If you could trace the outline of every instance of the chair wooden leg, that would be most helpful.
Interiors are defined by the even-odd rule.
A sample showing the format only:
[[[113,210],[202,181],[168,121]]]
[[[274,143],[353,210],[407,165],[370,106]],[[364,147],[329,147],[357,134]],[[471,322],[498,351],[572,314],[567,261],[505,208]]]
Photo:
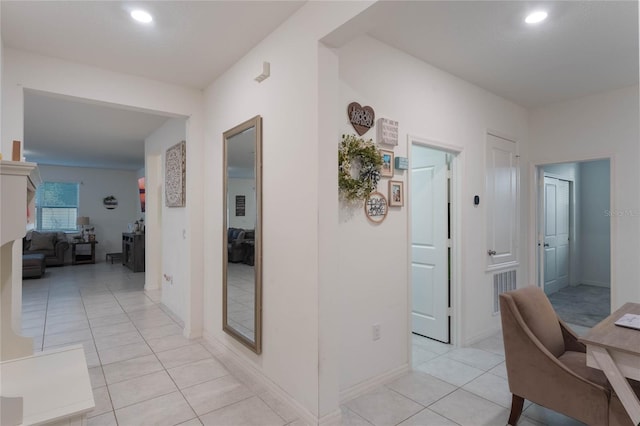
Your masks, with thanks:
[[[522,412],[524,402],[524,398],[514,394],[512,394],[512,402],[510,415],[508,423],[511,426],[516,426],[519,418]]]

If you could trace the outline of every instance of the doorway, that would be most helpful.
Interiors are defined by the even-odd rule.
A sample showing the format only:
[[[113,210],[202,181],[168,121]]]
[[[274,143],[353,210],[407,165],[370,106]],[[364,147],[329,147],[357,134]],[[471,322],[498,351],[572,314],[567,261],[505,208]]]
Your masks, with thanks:
[[[611,287],[610,220],[606,213],[610,211],[610,159],[544,165],[538,167],[538,285],[544,290],[559,316],[566,322],[574,326],[590,328],[609,315]]]
[[[445,343],[451,343],[451,324],[452,242],[452,171],[455,154],[418,140],[414,139],[410,143],[411,166],[410,171],[410,256],[411,302],[410,325],[412,334]]]

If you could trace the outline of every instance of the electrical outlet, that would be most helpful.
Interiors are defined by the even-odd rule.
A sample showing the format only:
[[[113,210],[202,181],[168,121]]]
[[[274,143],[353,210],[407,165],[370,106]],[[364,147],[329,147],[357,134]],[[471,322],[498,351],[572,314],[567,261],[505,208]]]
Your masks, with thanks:
[[[372,338],[375,342],[375,340],[379,340],[381,337],[381,328],[380,324],[374,324],[372,327]]]

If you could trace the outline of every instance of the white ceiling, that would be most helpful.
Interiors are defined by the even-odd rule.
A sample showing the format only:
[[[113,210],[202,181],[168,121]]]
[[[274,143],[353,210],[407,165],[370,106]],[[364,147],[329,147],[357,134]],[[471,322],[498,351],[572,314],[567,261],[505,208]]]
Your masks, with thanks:
[[[27,160],[43,164],[124,169],[138,169],[144,167],[144,139],[165,122],[167,117],[143,112],[123,109],[76,99],[48,95],[39,92],[25,91],[24,107],[25,113],[25,156]]]
[[[360,35],[367,34],[457,76],[526,107],[534,107],[638,83],[638,2],[632,1],[380,1],[326,38],[330,45],[339,46]],[[15,48],[190,87],[204,88],[299,8],[303,1],[158,1],[136,2],[99,1],[2,1],[0,26],[4,46]],[[92,104],[72,105],[76,100],[54,98],[31,92],[25,101],[25,147],[32,151],[27,157],[49,163],[135,168],[142,164],[142,140],[166,119],[139,112]],[[142,26],[131,21],[127,13],[132,5],[141,5],[154,15],[154,25]],[[527,12],[540,6],[549,11],[549,20],[530,28],[522,22]]]
[[[596,92],[638,84],[638,1],[388,1],[379,2],[325,39],[330,45],[339,46],[358,35],[366,34],[408,53],[428,63],[523,106],[531,108],[579,97]],[[526,25],[523,21],[528,12],[543,8],[550,14],[547,20],[535,26]]]
[[[305,2],[297,1],[139,1],[131,2],[109,1],[1,1],[1,32],[4,45],[10,47],[176,84],[201,89],[207,86],[297,10]],[[136,7],[144,8],[154,16],[153,24],[139,25],[129,17],[130,10]]]
[[[0,27],[4,46],[68,60],[193,88],[203,89],[238,60],[300,7],[304,1],[146,1],[130,2],[108,1],[2,1]],[[25,144],[27,159],[44,164],[132,169],[144,167],[144,139],[165,121],[166,117],[36,93],[27,93],[25,97]],[[135,5],[148,10],[154,17],[153,25],[140,25],[131,20],[129,12]]]

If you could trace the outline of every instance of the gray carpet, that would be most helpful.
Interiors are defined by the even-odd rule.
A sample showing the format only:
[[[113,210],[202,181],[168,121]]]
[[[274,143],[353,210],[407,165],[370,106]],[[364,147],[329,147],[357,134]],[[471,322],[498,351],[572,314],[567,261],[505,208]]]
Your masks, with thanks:
[[[587,327],[592,327],[607,317],[610,313],[610,288],[584,285],[566,287],[548,296],[548,297],[559,317],[567,323],[581,325]]]

